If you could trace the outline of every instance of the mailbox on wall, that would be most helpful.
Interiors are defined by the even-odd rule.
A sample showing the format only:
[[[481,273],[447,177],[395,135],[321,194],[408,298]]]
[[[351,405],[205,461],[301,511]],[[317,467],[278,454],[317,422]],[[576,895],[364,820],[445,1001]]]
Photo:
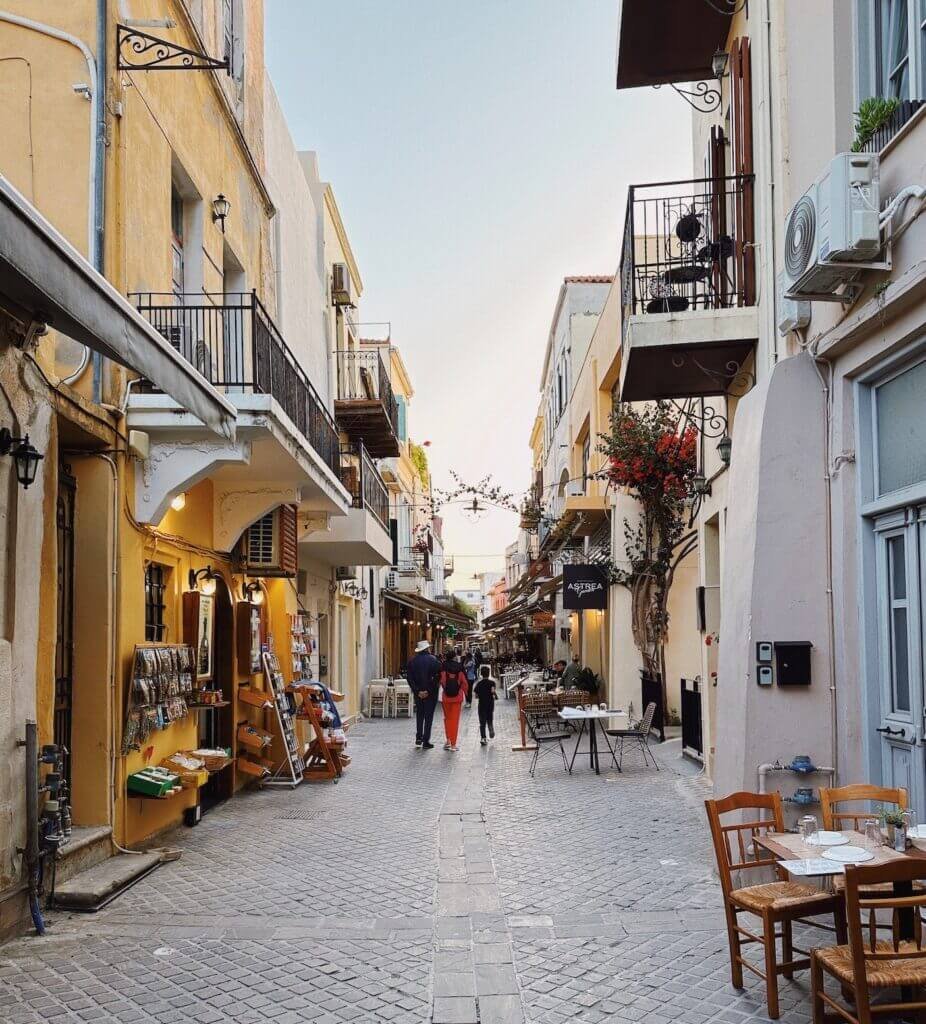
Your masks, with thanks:
[[[777,641],[774,643],[775,657],[776,679],[779,686],[805,686],[811,684],[811,657],[812,643],[808,641]]]

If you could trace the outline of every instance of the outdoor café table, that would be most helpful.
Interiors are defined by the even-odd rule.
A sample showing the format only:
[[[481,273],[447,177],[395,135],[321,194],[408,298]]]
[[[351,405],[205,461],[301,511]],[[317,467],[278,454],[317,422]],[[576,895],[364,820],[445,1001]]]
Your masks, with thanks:
[[[596,774],[600,774],[599,755],[597,740],[597,732],[599,727],[607,749],[613,754],[613,751],[607,739],[606,727],[605,723],[612,718],[625,717],[625,713],[619,710],[610,709],[603,711],[598,708],[586,707],[588,708],[565,708],[559,711],[558,716],[563,722],[581,722],[581,726],[577,737],[576,744],[568,769],[570,774],[584,733],[588,723],[590,766],[595,769]],[[622,771],[618,765],[618,772]]]
[[[767,833],[755,835],[754,841],[780,861],[798,861],[821,859],[825,847],[809,848],[800,835],[793,833]],[[884,845],[876,851],[872,850],[873,859],[863,862],[866,867],[907,858],[913,858],[926,861],[926,840],[914,840],[914,845],[902,853]],[[900,917],[900,938],[913,938],[913,910],[902,910]],[[841,830],[851,845],[871,849],[863,833],[851,830]],[[898,896],[911,895],[913,890],[911,882],[894,882],[894,893]],[[825,872],[825,877],[843,873],[843,866],[833,861],[833,870]],[[795,873],[791,877],[824,877],[823,873],[811,875],[805,872]]]

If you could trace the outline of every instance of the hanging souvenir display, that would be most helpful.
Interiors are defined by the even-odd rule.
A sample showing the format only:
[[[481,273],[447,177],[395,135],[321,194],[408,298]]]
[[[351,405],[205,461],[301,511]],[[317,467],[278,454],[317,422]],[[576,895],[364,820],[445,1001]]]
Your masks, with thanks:
[[[186,645],[149,644],[136,646],[132,665],[122,746],[123,754],[139,749],[152,731],[166,728],[175,721],[185,718],[188,713],[187,698],[193,693],[194,651]]]

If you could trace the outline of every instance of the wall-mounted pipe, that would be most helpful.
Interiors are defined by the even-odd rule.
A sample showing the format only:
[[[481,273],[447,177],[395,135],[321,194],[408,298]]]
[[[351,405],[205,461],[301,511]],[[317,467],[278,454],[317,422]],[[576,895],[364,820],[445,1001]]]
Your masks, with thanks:
[[[766,784],[767,776],[773,772],[790,772],[795,775],[802,776],[822,773],[830,775],[831,780],[835,780],[836,768],[828,766],[815,766],[813,771],[804,773],[794,772],[778,760],[774,763],[764,763],[759,765],[757,769],[758,781],[758,793],[763,794],[767,793]]]

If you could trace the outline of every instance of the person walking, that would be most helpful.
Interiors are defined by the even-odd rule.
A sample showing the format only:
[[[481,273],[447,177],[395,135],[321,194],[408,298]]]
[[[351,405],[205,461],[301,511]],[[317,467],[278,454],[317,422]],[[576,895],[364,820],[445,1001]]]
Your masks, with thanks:
[[[471,707],[473,698],[473,694],[478,674],[478,667],[471,649],[468,649],[462,660],[462,666],[467,682],[466,707]]]
[[[457,740],[462,706],[468,689],[466,677],[461,664],[457,658],[457,652],[451,649],[446,656],[440,678],[442,690],[442,704],[446,741],[444,750],[458,751]]]
[[[406,676],[414,696],[416,716],[416,734],[415,745],[416,749],[432,749],[433,745],[430,741],[434,714],[438,697],[441,674],[441,663],[430,651],[430,641],[422,640],[416,644],[415,655],[408,661]]]
[[[497,699],[496,682],[490,675],[490,668],[487,664],[480,667],[480,677],[475,687],[480,734],[480,742],[482,746],[487,745],[486,733],[487,729],[490,738],[495,739],[494,722],[494,706]]]

